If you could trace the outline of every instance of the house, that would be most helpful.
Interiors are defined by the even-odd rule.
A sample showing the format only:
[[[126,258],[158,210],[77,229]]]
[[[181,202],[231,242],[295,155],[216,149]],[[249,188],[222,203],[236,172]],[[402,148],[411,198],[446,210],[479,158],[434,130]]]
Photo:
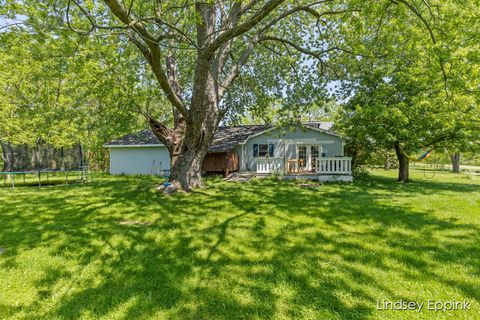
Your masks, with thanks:
[[[315,178],[325,181],[332,180],[351,181],[351,158],[344,156],[344,146],[342,137],[331,130],[333,123],[329,122],[312,122],[304,124],[293,125],[283,128],[278,128],[266,125],[251,125],[219,127],[202,166],[203,172],[221,172],[227,174],[234,172],[257,174],[279,173],[291,177]],[[156,137],[150,130],[143,130],[120,138],[105,145],[110,151],[110,174],[161,174],[169,171],[170,161],[168,150]]]

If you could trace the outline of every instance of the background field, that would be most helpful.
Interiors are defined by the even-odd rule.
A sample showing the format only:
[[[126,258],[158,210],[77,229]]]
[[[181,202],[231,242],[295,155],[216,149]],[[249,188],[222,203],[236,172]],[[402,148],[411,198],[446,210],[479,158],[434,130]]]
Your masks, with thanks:
[[[350,184],[319,184],[274,181],[269,179],[247,183],[229,183],[209,178],[207,188],[192,194],[178,194],[170,197],[157,194],[152,190],[158,179],[145,177],[98,177],[93,183],[42,187],[0,188],[0,248],[0,305],[0,318],[36,319],[49,318],[131,319],[136,318],[177,319],[429,319],[453,317],[457,319],[480,319],[480,176],[440,172],[424,174],[422,170],[412,171],[413,183],[397,185],[394,171],[375,170],[369,180]],[[470,300],[472,310],[450,312],[378,311],[375,304],[378,299],[415,301],[462,299]]]

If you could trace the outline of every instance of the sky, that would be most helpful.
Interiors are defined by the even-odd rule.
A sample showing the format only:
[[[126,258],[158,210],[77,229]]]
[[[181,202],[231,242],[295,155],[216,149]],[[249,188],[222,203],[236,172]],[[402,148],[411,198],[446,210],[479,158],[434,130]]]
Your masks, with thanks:
[[[0,16],[0,32],[3,32],[7,30],[8,26],[16,24],[21,23],[27,18],[25,17],[19,16],[13,19],[11,19],[5,18]]]
[[[13,26],[17,24],[21,24],[23,22],[27,19],[27,17],[22,15],[19,15],[12,19],[3,17],[0,16],[0,33],[8,30],[9,26]],[[340,87],[341,83],[338,81],[330,81],[327,85],[327,90],[330,95],[333,96],[337,93]],[[314,62],[308,59],[307,60],[306,64],[310,64]],[[348,99],[344,100],[346,101],[341,100],[339,101],[340,103],[348,101]]]

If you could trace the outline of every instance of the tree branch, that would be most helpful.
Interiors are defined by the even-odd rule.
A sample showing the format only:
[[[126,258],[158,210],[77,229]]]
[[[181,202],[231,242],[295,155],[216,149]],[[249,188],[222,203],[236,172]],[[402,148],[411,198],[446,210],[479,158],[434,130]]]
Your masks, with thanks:
[[[238,76],[239,76],[241,69],[248,59],[252,53],[255,46],[258,42],[258,36],[255,36],[246,49],[241,53],[240,57],[237,62],[234,66],[221,85],[218,90],[218,96],[217,98],[219,102],[224,96],[225,92]]]
[[[305,48],[289,40],[273,36],[264,36],[259,38],[258,42],[267,41],[276,41],[292,47],[298,51],[304,54],[320,59],[320,55],[333,51],[341,51],[356,56],[369,57],[369,56],[357,53],[347,49],[336,46],[328,48],[323,50],[316,51],[310,50],[312,49]]]
[[[124,23],[135,31],[145,42],[149,49],[147,52],[145,49],[145,45],[139,45],[143,43],[139,40],[133,42],[140,50],[149,63],[162,89],[173,106],[186,118],[188,117],[188,111],[181,99],[173,90],[169,82],[162,65],[162,54],[157,41],[154,36],[149,33],[141,21],[135,20],[117,0],[104,0],[104,1],[110,9],[112,13]]]
[[[243,23],[238,25],[235,27],[222,32],[209,45],[208,43],[204,51],[212,55],[222,44],[234,38],[239,36],[255,27],[259,23],[269,14],[286,0],[273,0],[269,1],[253,15],[250,19]]]
[[[324,12],[320,13],[314,10],[312,7],[320,4],[328,2],[332,2],[334,0],[321,0],[323,1],[318,1],[307,5],[295,7],[281,14],[277,17],[269,22],[261,28],[259,33],[263,32],[277,23],[281,20],[295,13],[302,11],[306,12],[319,19],[324,15],[331,14],[339,14],[347,12],[349,10],[332,11]]]
[[[174,144],[173,138],[174,134],[174,131],[166,126],[165,125],[154,118],[149,114],[148,115],[144,115],[147,119],[147,121],[153,132],[158,139],[166,146],[170,149]]]
[[[428,22],[418,10],[411,4],[408,1],[404,0],[389,0],[395,4],[401,3],[403,4],[420,19],[428,31],[433,44],[436,45],[437,41],[434,33]],[[447,85],[448,79],[444,64],[442,59],[439,56],[439,62],[441,69],[444,81],[445,91],[449,92],[448,91]]]

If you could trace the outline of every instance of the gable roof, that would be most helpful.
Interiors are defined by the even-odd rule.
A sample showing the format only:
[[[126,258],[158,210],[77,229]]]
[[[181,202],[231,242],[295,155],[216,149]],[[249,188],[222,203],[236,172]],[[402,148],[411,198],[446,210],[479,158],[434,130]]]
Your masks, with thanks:
[[[150,129],[144,130],[128,134],[116,140],[114,140],[104,145],[105,147],[126,146],[161,146],[163,145],[153,133]]]
[[[312,122],[307,122],[303,124],[311,127],[315,127],[326,131],[332,131],[332,130],[334,123],[335,122],[326,122],[314,121],[310,121]]]
[[[213,141],[208,151],[215,152],[228,151],[233,149],[235,146],[244,141],[250,136],[267,130],[270,126],[262,125],[247,125],[243,126],[224,126],[218,128],[214,136]],[[144,130],[129,134],[105,144],[104,147],[141,147],[164,146],[153,133],[150,129]]]
[[[263,132],[272,127],[265,125],[246,125],[242,126],[229,126],[219,127],[216,133],[215,133],[213,141],[208,151],[216,152],[232,150],[235,146],[241,143],[246,140],[249,136],[257,134]]]
[[[301,127],[305,129],[313,130],[319,132],[338,137],[342,137],[340,135],[330,130],[333,126],[334,122],[309,122],[305,123],[299,124],[294,124],[294,126]],[[255,134],[249,136],[242,142],[240,143],[244,144],[251,138],[253,138],[261,135],[268,132],[276,129],[275,127],[271,126],[265,129],[265,130]],[[323,129],[325,128],[331,128],[329,129]]]
[[[260,135],[275,128],[270,125],[242,125],[240,126],[222,126],[218,128],[214,136],[213,141],[209,149],[210,152],[219,152],[230,151],[236,146],[243,143],[251,137]],[[164,146],[153,133],[150,129],[140,131],[126,135],[121,138],[112,141],[104,145],[104,147],[143,147]],[[308,123],[304,124],[307,128],[331,134],[336,136],[338,135],[330,131],[329,131],[333,125],[333,123],[321,122],[317,122],[313,123]]]

